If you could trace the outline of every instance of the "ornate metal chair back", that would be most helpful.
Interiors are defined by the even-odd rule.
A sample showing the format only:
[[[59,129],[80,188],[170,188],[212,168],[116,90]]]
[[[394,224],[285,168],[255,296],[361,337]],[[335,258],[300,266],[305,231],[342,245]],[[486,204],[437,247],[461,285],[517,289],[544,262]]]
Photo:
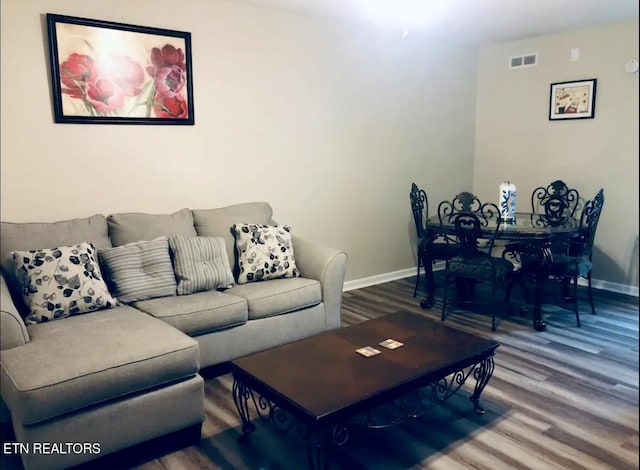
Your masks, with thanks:
[[[537,213],[544,213],[549,223],[561,223],[569,217],[573,217],[577,210],[579,199],[579,194],[577,190],[571,189],[561,180],[555,180],[546,187],[538,187],[532,192],[531,201],[532,212]]]
[[[451,201],[442,201],[438,207],[438,216],[441,224],[454,226],[456,237],[460,246],[460,251],[462,255],[476,252],[480,249],[490,253],[494,243],[496,234],[499,227],[497,220],[499,216],[499,209],[495,203],[482,203],[476,196],[469,192],[461,192]],[[487,236],[486,226],[495,221],[495,230]]]
[[[417,234],[419,241],[426,235],[426,220],[428,217],[428,199],[425,191],[421,189],[414,183],[412,185],[410,195],[411,206]]]
[[[604,191],[602,187],[592,200],[586,202],[581,214],[581,226],[583,231],[582,234],[584,244],[580,256],[587,256],[591,259],[592,252],[597,228],[604,203]]]
[[[469,192],[461,192],[451,201],[444,201],[439,204],[438,209],[438,216],[441,224],[451,224],[453,220],[452,216],[457,213],[464,212],[475,214],[479,220],[482,227],[486,227],[490,222],[499,217],[499,210],[496,204],[492,203],[482,203],[476,196]]]
[[[455,229],[455,233],[459,243],[461,256],[470,256],[476,254],[479,250],[479,241],[482,237],[482,223],[480,218],[473,212],[458,212],[451,215],[450,220]]]

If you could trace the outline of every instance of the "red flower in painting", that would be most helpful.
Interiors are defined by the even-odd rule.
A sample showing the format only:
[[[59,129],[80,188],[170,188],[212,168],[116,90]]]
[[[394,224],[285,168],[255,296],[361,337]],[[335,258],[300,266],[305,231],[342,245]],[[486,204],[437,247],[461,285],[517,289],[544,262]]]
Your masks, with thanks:
[[[84,98],[87,83],[93,81],[95,77],[95,71],[93,59],[90,56],[74,53],[60,65],[60,76],[63,87],[61,92],[68,94],[72,97],[77,98]]]
[[[167,67],[176,66],[184,71],[186,70],[185,57],[182,49],[178,48],[176,49],[174,46],[167,44],[160,49],[155,47],[151,50],[150,59],[153,66],[147,67],[147,71],[151,77],[155,77],[157,71],[162,68]]]
[[[147,67],[147,73],[154,78],[155,85],[158,92],[167,97],[174,97],[182,91],[186,82],[186,70],[185,57],[182,49],[167,44],[160,49],[156,47],[151,50],[150,59],[152,65]]]
[[[124,103],[124,94],[121,88],[113,81],[107,78],[101,78],[92,83],[88,84],[87,88],[86,99],[100,114],[105,114],[120,109]]]
[[[121,89],[124,95],[130,97],[139,95],[145,79],[144,71],[141,65],[134,61],[129,56],[112,56],[99,64],[98,67],[102,73],[99,75],[108,75],[110,79],[114,81]]]
[[[158,93],[155,98],[153,111],[156,116],[162,118],[179,118],[183,119],[188,117],[188,109],[187,104],[183,97],[178,95],[170,97]]]
[[[181,92],[185,85],[186,79],[184,71],[177,66],[162,67],[156,72],[155,79],[156,90],[162,95],[170,98],[174,97]]]
[[[184,95],[187,83],[185,56],[182,49],[166,44],[162,48],[154,47],[150,52],[150,64],[145,68],[129,56],[98,54],[95,60],[92,56],[73,52],[60,65],[60,79],[63,93],[82,102],[88,114],[92,116],[127,116],[131,115],[166,118],[188,118],[189,108]]]

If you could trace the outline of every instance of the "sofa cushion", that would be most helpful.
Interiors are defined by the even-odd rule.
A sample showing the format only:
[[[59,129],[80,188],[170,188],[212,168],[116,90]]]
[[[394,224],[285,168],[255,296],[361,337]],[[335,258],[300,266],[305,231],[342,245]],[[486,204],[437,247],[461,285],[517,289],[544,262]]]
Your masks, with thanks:
[[[1,222],[0,227],[0,263],[10,291],[14,296],[13,300],[22,315],[26,315],[28,310],[21,296],[17,295],[20,291],[20,287],[16,277],[12,258],[10,252],[18,250],[29,250],[39,248],[49,248],[72,245],[86,241],[92,243],[96,249],[107,248],[112,246],[108,236],[107,223],[105,216],[97,214],[89,217],[73,219],[49,223],[23,223]]]
[[[198,292],[187,296],[180,296],[149,300],[133,303],[134,307],[154,317],[164,321],[188,335],[193,336],[246,323],[248,318],[247,301],[242,298],[217,291]]]
[[[169,214],[125,213],[112,214],[107,217],[109,236],[114,247],[142,240],[152,240],[162,236],[166,236],[176,234],[191,236],[197,236],[193,223],[193,217],[191,211],[185,208],[173,213]]]
[[[177,289],[178,296],[204,291],[230,287],[234,281],[225,248],[225,241],[220,237],[189,237],[181,235],[173,235],[168,238],[173,256],[173,267],[178,284]]]
[[[23,346],[3,351],[1,357],[1,394],[11,410],[12,418],[23,425],[29,425],[98,403],[194,376],[199,369],[199,347],[196,341],[169,325],[126,305],[109,310],[70,317],[65,320],[28,326],[31,342]]]
[[[296,277],[300,275],[296,265],[290,227],[285,225],[252,224],[235,224],[233,227],[238,255],[238,274],[237,281],[239,285],[249,282],[262,281],[273,279]]]
[[[134,242],[116,247],[99,250],[98,255],[103,268],[103,273],[113,294],[120,301],[126,303],[160,297],[176,295],[177,286],[169,251],[169,245],[167,237],[160,237],[154,240]]]
[[[248,306],[248,316],[249,320],[281,314],[319,304],[322,300],[321,286],[318,281],[310,279],[297,277],[299,278],[287,278],[271,280],[267,282],[250,283],[241,285],[237,285],[229,289],[225,293],[246,299]]]
[[[24,323],[30,324],[62,319],[74,314],[114,307],[117,302],[111,295],[101,274],[94,245],[84,242],[70,246],[63,246],[51,249],[40,249],[25,251],[16,250],[12,253],[18,279],[21,285],[23,298],[30,311]]]
[[[231,267],[235,268],[235,240],[232,230],[232,226],[237,222],[267,224],[274,223],[272,219],[273,209],[267,202],[250,202],[215,209],[195,210],[192,211],[196,231],[199,236],[220,236],[225,240],[225,244]]]

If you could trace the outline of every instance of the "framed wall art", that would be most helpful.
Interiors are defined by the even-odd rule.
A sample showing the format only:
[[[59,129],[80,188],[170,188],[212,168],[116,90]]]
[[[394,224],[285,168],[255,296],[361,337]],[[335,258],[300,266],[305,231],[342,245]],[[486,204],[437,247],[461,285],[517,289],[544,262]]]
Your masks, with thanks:
[[[191,48],[191,33],[52,14],[47,13],[47,25],[55,123],[107,124],[159,124],[194,125],[194,118]]]
[[[595,102],[597,79],[588,79],[586,80],[581,80],[565,82],[551,83],[550,91],[549,120],[586,119],[594,118],[595,112]]]

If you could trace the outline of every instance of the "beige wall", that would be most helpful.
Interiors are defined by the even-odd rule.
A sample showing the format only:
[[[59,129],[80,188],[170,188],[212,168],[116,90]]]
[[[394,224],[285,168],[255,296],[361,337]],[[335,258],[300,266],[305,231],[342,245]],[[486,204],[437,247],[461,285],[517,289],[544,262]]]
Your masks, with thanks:
[[[415,264],[412,223],[407,194],[412,180],[426,188],[434,202],[471,187],[482,199],[496,199],[498,183],[507,178],[518,184],[520,209],[535,185],[560,177],[589,196],[603,185],[607,200],[598,236],[595,277],[608,283],[638,289],[638,76],[624,73],[623,62],[638,55],[638,21],[484,47],[477,60],[476,51],[412,35],[403,41],[401,31],[379,31],[336,21],[223,1],[187,0],[177,9],[167,0],[80,2],[69,0],[1,0],[1,96],[0,211],[3,221],[47,221],[124,211],[169,212],[183,207],[204,208],[255,200],[271,201],[278,221],[292,224],[294,232],[349,252],[348,280],[353,281],[407,271]],[[195,111],[194,127],[53,124],[44,15],[48,12],[192,32]],[[550,82],[598,77],[596,119],[567,122],[548,122],[548,95]],[[510,71],[506,65],[509,55],[538,51],[540,66]],[[569,51],[576,46],[582,51],[579,62],[569,62]]]
[[[415,267],[408,193],[413,179],[428,189],[436,201],[472,184],[476,51],[423,40],[414,34],[403,40],[401,31],[381,32],[338,22],[224,1],[186,0],[178,5],[168,0],[81,2],[74,0],[1,0],[1,216],[7,221],[47,221],[124,211],[169,212],[185,207],[206,208],[254,200],[270,201],[279,222],[291,224],[295,233],[349,252],[348,281]],[[44,16],[47,12],[192,32],[195,126],[149,126],[53,124]]]
[[[624,65],[628,59],[638,59],[638,20],[573,32],[487,46],[481,49],[478,61],[476,143],[475,147],[474,190],[482,198],[497,199],[499,182],[508,179],[516,184],[518,192],[517,210],[525,210],[530,207],[530,194],[535,187],[559,179],[578,189],[583,197],[592,198],[600,187],[604,187],[606,202],[597,233],[593,275],[603,287],[638,293],[639,148],[638,143],[639,92],[638,74],[625,73]],[[564,121],[548,121],[550,84],[555,82],[597,78],[595,119]],[[514,55],[538,52],[539,66],[510,70],[507,59]],[[576,62],[569,61],[572,48],[580,48],[580,59]]]

